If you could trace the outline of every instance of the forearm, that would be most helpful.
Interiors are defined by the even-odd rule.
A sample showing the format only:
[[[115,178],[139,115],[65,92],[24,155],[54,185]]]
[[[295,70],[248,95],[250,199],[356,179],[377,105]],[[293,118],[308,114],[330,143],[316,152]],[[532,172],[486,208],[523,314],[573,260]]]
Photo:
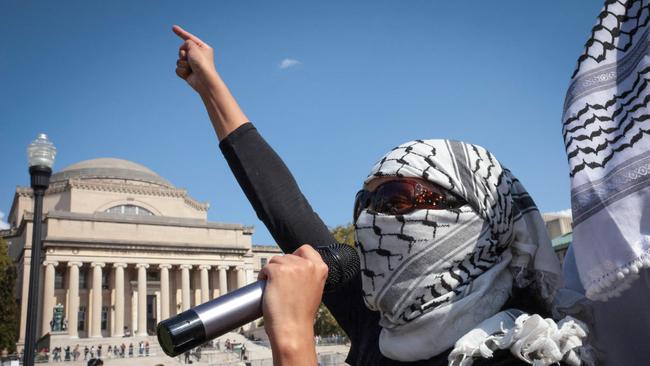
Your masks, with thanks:
[[[218,138],[220,141],[240,126],[248,122],[248,119],[239,106],[226,85],[217,73],[205,78],[208,81],[203,89],[199,91],[200,95]]]
[[[273,364],[277,366],[306,366],[317,365],[317,357],[315,348],[313,331],[311,329],[300,334],[287,334],[287,336],[282,338],[278,337],[271,339],[271,343],[273,358]]]

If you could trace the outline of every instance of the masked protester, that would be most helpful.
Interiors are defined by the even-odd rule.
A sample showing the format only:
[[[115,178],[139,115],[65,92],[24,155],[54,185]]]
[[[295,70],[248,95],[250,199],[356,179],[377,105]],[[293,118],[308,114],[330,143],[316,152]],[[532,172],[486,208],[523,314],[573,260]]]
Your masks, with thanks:
[[[353,214],[357,248],[361,261],[360,274],[342,288],[322,295],[322,299],[351,340],[351,348],[346,362],[352,365],[513,365],[590,364],[593,360],[584,345],[587,333],[585,324],[569,317],[557,322],[549,318],[552,299],[561,282],[560,269],[536,206],[520,182],[487,151],[479,146],[448,140],[418,140],[403,144],[390,151],[374,166],[355,200]],[[267,282],[263,306],[266,330],[270,337],[275,365],[316,365],[312,321],[324,287],[323,264],[316,252],[304,243],[318,246],[332,244],[335,240],[300,191],[290,172],[245,116],[214,68],[211,48],[198,38],[176,26],[174,30],[185,42],[180,49],[176,72],[200,94],[220,140],[220,147],[234,174],[259,217],[287,255],[273,258],[260,274]]]

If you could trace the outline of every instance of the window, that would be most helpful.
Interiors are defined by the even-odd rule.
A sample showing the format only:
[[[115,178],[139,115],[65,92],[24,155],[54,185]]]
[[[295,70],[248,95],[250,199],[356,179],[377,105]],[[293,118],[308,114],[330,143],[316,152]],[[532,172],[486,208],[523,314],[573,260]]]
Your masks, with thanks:
[[[63,270],[61,270],[57,269],[55,272],[55,279],[54,283],[55,285],[55,289],[64,289],[64,274]]]
[[[109,274],[106,270],[102,272],[102,282],[101,280],[102,285],[102,289],[105,290],[109,289]]]
[[[86,307],[84,306],[79,306],[78,315],[78,331],[84,331],[85,329],[86,315]]]
[[[160,280],[158,271],[147,271],[146,274],[147,281],[158,281]]]
[[[109,213],[125,215],[148,216],[153,216],[152,212],[142,207],[134,205],[118,205],[105,210],[106,213]]]
[[[260,258],[260,266],[263,267],[267,264],[268,260],[267,258]]]
[[[101,314],[101,330],[107,330],[108,320],[108,307],[102,307]]]
[[[79,274],[79,289],[86,289],[87,287],[87,281],[88,279],[87,272],[86,268],[81,268]]]

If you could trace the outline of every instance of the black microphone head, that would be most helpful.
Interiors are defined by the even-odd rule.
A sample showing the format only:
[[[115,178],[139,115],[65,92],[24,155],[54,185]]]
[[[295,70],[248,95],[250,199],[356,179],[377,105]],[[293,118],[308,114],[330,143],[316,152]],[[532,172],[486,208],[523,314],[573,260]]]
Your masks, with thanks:
[[[191,309],[180,314],[168,319],[161,321],[157,326],[157,333],[158,341],[163,351],[170,357],[174,357],[192,349],[206,341],[205,329],[203,323],[195,311]]]
[[[322,246],[316,247],[316,249],[329,269],[324,291],[334,291],[357,275],[360,269],[360,260],[355,248],[345,244],[338,243],[328,246]]]

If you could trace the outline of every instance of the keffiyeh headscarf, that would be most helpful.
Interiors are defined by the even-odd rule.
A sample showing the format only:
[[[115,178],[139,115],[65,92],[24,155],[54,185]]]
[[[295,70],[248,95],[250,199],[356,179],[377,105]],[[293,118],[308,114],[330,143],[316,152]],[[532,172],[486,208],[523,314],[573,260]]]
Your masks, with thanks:
[[[435,183],[464,198],[469,204],[454,210],[418,210],[402,215],[392,215],[362,211],[355,223],[356,243],[361,260],[363,295],[367,306],[381,314],[380,350],[386,357],[401,361],[412,361],[430,358],[454,346],[456,341],[480,323],[498,313],[509,297],[513,286],[533,288],[540,300],[549,302],[561,282],[560,265],[552,249],[544,224],[535,204],[519,181],[486,150],[478,146],[451,140],[417,140],[400,145],[384,156],[373,168],[365,183],[378,177],[389,176],[420,178]]]
[[[618,1],[606,1],[573,75],[565,100],[562,130],[570,168],[573,221],[573,245],[578,271],[588,299],[605,301],[629,287],[642,268],[650,268],[650,113],[648,109],[650,98],[650,0],[622,0]]]

